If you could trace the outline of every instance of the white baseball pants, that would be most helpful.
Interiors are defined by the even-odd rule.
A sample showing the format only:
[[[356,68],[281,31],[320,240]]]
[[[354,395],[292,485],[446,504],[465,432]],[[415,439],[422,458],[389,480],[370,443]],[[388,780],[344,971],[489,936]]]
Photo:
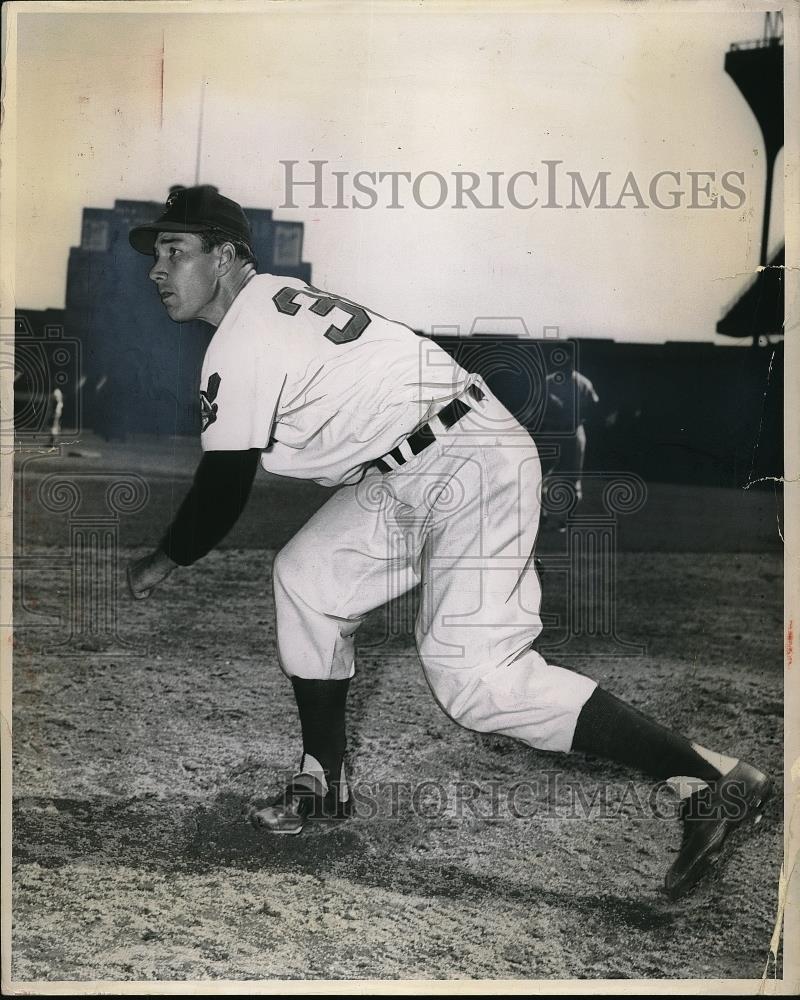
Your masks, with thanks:
[[[421,584],[420,608],[414,630],[424,673],[438,703],[454,721],[472,730],[509,735],[540,749],[569,751],[579,711],[597,685],[590,678],[548,663],[530,646],[541,631],[539,580],[532,557],[538,528],[541,475],[538,454],[531,437],[478,379],[485,396],[480,403],[464,395],[472,410],[448,431],[435,418],[431,423],[437,440],[414,457],[405,442],[399,447],[408,461],[386,475],[372,469],[359,484],[340,488],[276,556],[273,575],[279,661],[286,675],[320,679],[342,679],[354,674],[354,638],[361,621],[371,611]]]

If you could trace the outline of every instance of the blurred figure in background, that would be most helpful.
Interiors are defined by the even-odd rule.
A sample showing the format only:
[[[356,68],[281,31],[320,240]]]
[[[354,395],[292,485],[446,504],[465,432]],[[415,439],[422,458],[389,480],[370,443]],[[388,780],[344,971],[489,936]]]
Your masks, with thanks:
[[[64,397],[61,388],[56,387],[51,394],[49,407],[50,411],[49,416],[49,447],[54,448],[58,446],[59,439],[61,431],[61,423],[64,406]]]
[[[582,478],[587,442],[586,430],[584,425],[586,418],[599,403],[599,397],[590,379],[574,368],[569,379],[565,379],[561,373],[551,373],[546,378],[548,396],[543,427],[546,433],[566,435],[559,440],[559,453],[548,472],[543,489],[546,509],[548,481],[551,477],[562,477],[572,483],[578,503],[583,499]],[[564,520],[550,515],[543,509],[543,528],[554,528],[561,531],[565,530]]]

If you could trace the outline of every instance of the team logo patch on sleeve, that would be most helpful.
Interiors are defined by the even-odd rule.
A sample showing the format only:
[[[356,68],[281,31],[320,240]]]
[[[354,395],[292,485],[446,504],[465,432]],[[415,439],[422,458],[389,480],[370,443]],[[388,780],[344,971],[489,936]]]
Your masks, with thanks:
[[[200,389],[201,415],[202,422],[201,433],[205,431],[217,419],[218,405],[215,401],[218,394],[221,379],[218,373],[214,373],[209,377],[206,389]]]

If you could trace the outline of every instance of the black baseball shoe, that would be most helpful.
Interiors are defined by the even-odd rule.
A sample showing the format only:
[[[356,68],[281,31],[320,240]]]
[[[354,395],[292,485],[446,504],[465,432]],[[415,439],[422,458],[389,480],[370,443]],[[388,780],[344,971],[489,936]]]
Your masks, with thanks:
[[[326,791],[323,785],[315,775],[305,772],[295,775],[281,794],[264,809],[251,811],[249,819],[255,828],[283,835],[295,835],[300,833],[308,821],[335,821],[349,818],[353,811],[352,798],[342,769],[341,779]]]
[[[683,823],[682,843],[676,860],[665,876],[665,888],[668,896],[674,900],[682,897],[717,864],[721,857],[723,845],[731,831],[746,822],[755,825],[762,820],[764,805],[771,793],[773,785],[771,779],[750,765],[739,761],[731,771],[713,784],[696,792],[681,804],[681,819]]]

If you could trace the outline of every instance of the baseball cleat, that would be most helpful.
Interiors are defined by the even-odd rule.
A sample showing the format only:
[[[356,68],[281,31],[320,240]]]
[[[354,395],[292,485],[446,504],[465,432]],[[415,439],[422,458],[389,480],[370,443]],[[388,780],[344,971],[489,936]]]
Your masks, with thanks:
[[[670,898],[674,900],[682,897],[717,864],[721,857],[723,845],[731,831],[746,822],[755,825],[761,821],[765,804],[771,793],[773,784],[770,778],[750,765],[740,761],[730,772],[715,783],[696,792],[681,804],[681,819],[683,823],[682,843],[677,858],[666,874],[665,889]]]
[[[250,813],[250,820],[255,829],[264,829],[272,833],[283,835],[295,835],[300,833],[308,821],[335,821],[349,818],[352,814],[352,800],[345,780],[325,792],[325,786],[313,774],[301,773],[294,776],[282,794],[266,807]]]

